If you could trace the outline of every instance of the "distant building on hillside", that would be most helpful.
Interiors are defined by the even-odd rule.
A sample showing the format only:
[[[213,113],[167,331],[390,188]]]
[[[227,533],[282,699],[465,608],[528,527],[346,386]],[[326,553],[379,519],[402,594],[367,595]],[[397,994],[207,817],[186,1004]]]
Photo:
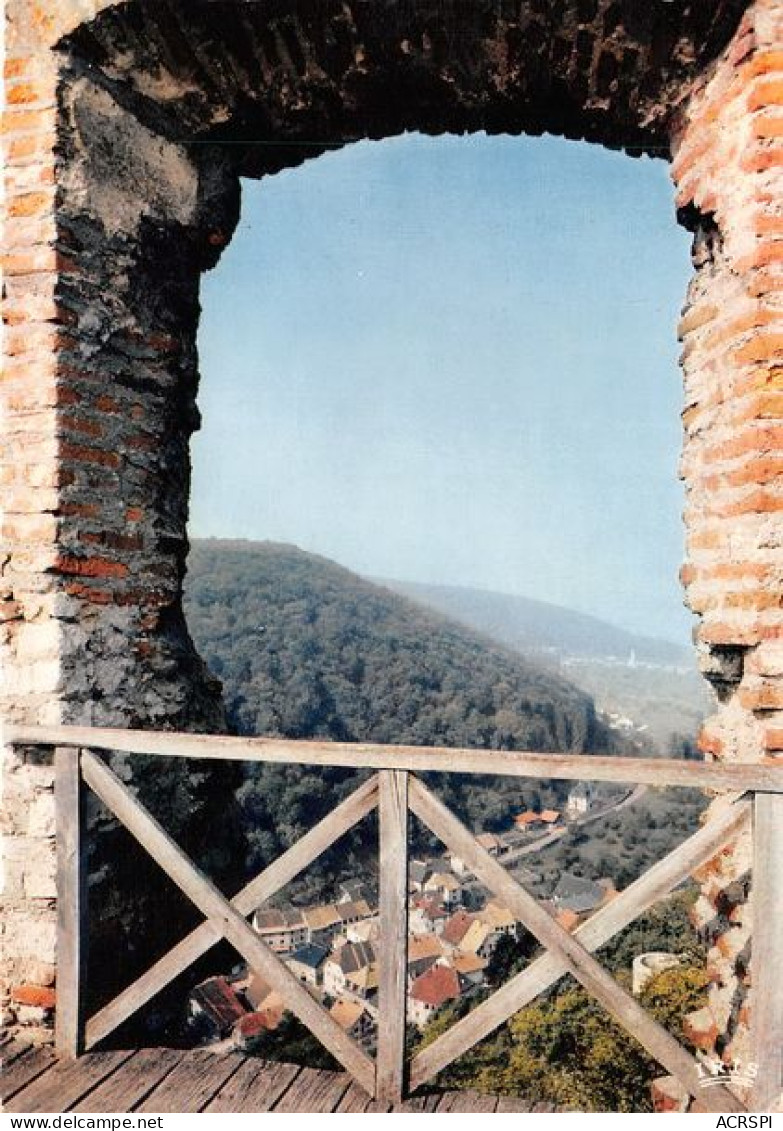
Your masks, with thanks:
[[[594,801],[594,790],[591,783],[579,782],[569,791],[566,807],[566,812],[568,816],[572,818],[577,817],[586,813],[591,809]]]

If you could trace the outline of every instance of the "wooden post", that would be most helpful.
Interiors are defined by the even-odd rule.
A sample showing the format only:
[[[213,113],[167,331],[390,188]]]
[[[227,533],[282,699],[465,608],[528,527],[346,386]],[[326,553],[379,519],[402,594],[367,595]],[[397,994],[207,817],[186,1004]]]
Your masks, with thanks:
[[[380,881],[380,963],[378,1041],[376,1076],[376,1099],[392,1105],[401,1102],[405,1087],[405,1046],[407,982],[408,878],[407,828],[408,820],[408,773],[404,771],[383,771],[380,775],[380,844],[379,859]]]
[[[58,747],[55,751],[55,792],[57,871],[57,975],[56,1048],[61,1057],[75,1058],[82,1053],[84,1038],[84,997],[88,927],[87,912],[86,853],[83,841],[83,807],[84,789],[81,778],[79,749],[72,747]]]
[[[763,1112],[774,1110],[783,1098],[783,935],[783,797],[764,793],[756,795],[754,806],[754,851],[752,881],[752,911],[753,915],[751,965],[752,978],[751,1021],[753,1056],[756,1071],[751,1110]]]
[[[375,1080],[374,1064],[359,1046],[312,996],[278,956],[260,938],[243,916],[200,871],[109,767],[88,750],[83,750],[81,761],[84,781],[129,830],[184,893],[216,926],[223,937],[232,945],[254,970],[280,994],[285,1004],[358,1081],[368,1094],[372,1092]]]
[[[417,777],[411,784],[410,803],[412,811],[456,854],[471,867],[477,878],[500,897],[515,917],[549,950],[561,959],[563,965],[646,1050],[687,1088],[692,1096],[699,1095],[702,1104],[710,1112],[745,1112],[745,1106],[723,1085],[717,1085],[702,1093],[699,1066],[694,1057],[642,1008],[589,953],[576,938],[568,933],[475,839],[472,834]]]

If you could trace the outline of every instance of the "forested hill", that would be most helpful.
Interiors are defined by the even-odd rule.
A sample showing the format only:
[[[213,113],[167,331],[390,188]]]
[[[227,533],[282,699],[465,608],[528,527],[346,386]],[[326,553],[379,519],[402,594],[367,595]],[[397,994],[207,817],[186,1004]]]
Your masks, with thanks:
[[[472,746],[588,752],[610,742],[587,694],[476,633],[379,586],[366,581],[330,561],[282,544],[207,540],[193,543],[186,592],[188,622],[200,653],[222,682],[231,726],[240,733],[426,745]]]
[[[384,580],[378,582],[403,595],[488,635],[516,651],[533,654],[549,650],[563,657],[626,660],[633,653],[638,661],[658,665],[691,666],[692,658],[689,650],[675,643],[630,632],[592,616],[571,609],[521,596],[462,587]]]

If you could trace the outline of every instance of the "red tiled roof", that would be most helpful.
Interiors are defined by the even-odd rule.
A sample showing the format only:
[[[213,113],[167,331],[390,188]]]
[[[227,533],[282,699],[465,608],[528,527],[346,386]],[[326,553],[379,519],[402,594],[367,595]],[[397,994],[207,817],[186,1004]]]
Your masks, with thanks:
[[[456,971],[450,967],[444,966],[434,966],[422,974],[413,982],[410,993],[412,998],[425,1004],[437,1007],[441,1006],[447,1001],[457,999],[460,995],[460,987],[459,978]]]
[[[519,814],[515,817],[515,822],[517,825],[524,826],[540,822],[541,818],[541,814],[531,811],[527,811]]]
[[[442,937],[449,943],[453,945],[458,946],[461,942],[476,917],[464,911],[461,910],[454,913],[444,927]]]
[[[262,1010],[247,1014],[239,1019],[237,1026],[242,1037],[246,1039],[253,1038],[264,1032],[274,1030],[279,1025],[281,1018],[281,1013],[274,1010]]]
[[[432,919],[439,918],[447,918],[449,914],[440,901],[436,896],[426,896],[414,900],[414,905],[420,909]]]
[[[208,979],[194,988],[192,994],[202,1008],[212,1019],[222,1031],[230,1029],[237,1020],[248,1012],[239,999],[236,993],[224,977],[219,976]]]

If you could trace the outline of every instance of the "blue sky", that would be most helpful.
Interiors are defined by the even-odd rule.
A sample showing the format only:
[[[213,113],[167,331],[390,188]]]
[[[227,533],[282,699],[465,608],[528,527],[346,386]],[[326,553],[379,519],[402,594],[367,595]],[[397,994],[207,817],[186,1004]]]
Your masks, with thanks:
[[[407,137],[358,143],[261,182],[243,182],[243,216],[232,243],[203,284],[200,338],[203,428],[195,439],[190,534],[290,541],[368,575],[473,586],[527,595],[589,612],[631,629],[687,642],[690,618],[682,606],[677,573],[683,555],[682,492],[677,477],[681,398],[675,329],[690,270],[687,235],[676,227],[667,165],[551,138]]]

